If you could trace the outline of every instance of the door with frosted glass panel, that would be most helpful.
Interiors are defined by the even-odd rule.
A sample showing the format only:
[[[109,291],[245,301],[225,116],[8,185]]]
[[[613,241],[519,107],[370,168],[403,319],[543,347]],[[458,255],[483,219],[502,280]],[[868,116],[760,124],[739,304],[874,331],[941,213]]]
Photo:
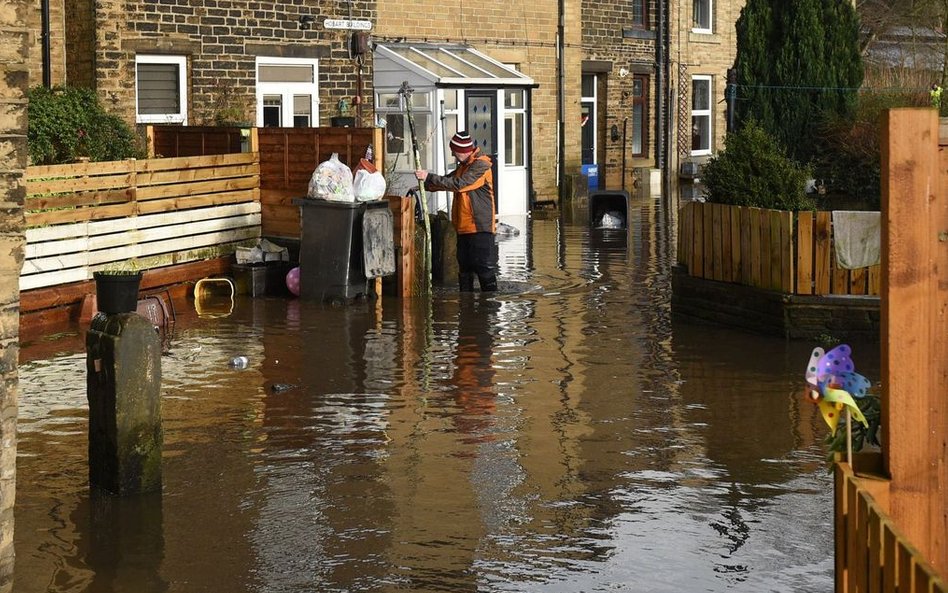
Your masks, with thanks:
[[[481,153],[491,157],[493,164],[493,173],[496,204],[499,209],[501,191],[499,187],[497,133],[496,120],[497,90],[489,91],[467,91],[465,95],[467,131],[471,136],[475,146],[480,149]]]

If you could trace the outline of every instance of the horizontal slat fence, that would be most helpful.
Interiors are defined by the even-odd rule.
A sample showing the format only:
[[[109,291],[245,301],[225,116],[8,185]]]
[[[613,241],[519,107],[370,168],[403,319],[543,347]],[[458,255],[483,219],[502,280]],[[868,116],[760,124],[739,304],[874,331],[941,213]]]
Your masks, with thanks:
[[[264,236],[299,238],[300,230],[299,207],[292,204],[292,199],[306,196],[311,177],[318,164],[330,158],[333,153],[337,153],[340,160],[353,170],[370,146],[373,150],[376,167],[384,172],[382,136],[382,130],[377,128],[259,128],[255,130],[255,145],[260,157],[262,218]]]
[[[690,201],[681,208],[678,244],[678,262],[687,267],[689,276],[739,284],[791,294],[812,295],[878,295],[880,288],[880,265],[854,270],[838,268],[834,253],[830,212],[793,212]]]
[[[835,539],[836,593],[948,593],[948,586],[895,526],[890,518],[861,484],[848,465],[837,463],[835,478],[835,527],[837,535]]]
[[[139,258],[144,266],[154,267],[203,259],[233,251],[238,244],[260,236],[259,167],[256,154],[237,154],[29,167],[26,171],[26,255],[20,279],[20,289],[24,290],[90,279],[93,271],[130,258]]]

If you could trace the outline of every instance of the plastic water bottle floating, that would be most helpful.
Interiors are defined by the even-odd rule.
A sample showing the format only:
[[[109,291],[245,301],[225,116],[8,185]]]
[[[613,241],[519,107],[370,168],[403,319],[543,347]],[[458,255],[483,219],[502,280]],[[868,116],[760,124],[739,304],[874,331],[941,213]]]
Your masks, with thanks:
[[[237,356],[231,359],[229,365],[234,368],[241,369],[247,368],[250,359],[246,356],[240,355],[242,356]]]

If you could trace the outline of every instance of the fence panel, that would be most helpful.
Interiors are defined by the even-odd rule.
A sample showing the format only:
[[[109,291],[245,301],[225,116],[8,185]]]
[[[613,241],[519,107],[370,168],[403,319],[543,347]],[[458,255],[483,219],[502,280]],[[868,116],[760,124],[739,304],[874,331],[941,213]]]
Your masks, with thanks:
[[[837,463],[835,471],[835,522],[837,536],[835,540],[836,593],[862,593],[873,592],[888,593],[905,592],[944,593],[948,590],[944,581],[914,546],[910,544],[901,530],[897,529],[889,516],[860,482],[866,478],[857,478],[848,464]]]
[[[248,141],[249,130],[233,127],[189,126],[157,125],[146,127],[146,134],[150,155],[156,158],[166,158],[248,152],[250,149]]]
[[[139,257],[141,266],[147,268],[199,260],[232,252],[237,245],[260,236],[259,169],[254,153],[143,160],[36,167],[26,169],[26,251],[19,289],[26,290],[91,279],[92,272],[115,262]],[[108,203],[103,196],[124,197],[124,203]]]
[[[681,211],[678,261],[687,266],[690,276],[735,283],[793,294],[827,295],[831,294],[878,295],[880,286],[880,265],[848,271],[840,268],[835,261],[831,212],[793,212],[695,202],[684,204]]]
[[[373,150],[376,167],[384,172],[382,130],[374,128],[258,128],[256,132],[260,161],[261,180],[260,184],[263,215],[263,231],[265,235],[290,238],[299,238],[299,207],[292,204],[292,200],[306,195],[310,179],[317,165],[337,153],[342,162],[353,170],[370,146]]]

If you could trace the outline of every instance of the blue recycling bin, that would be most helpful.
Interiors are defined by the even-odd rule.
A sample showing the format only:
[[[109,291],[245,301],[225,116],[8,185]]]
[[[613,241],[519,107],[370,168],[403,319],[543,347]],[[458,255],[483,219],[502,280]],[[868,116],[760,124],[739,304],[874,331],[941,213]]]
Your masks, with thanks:
[[[599,190],[599,183],[598,164],[586,164],[581,166],[581,172],[587,179],[587,187],[590,192]]]

